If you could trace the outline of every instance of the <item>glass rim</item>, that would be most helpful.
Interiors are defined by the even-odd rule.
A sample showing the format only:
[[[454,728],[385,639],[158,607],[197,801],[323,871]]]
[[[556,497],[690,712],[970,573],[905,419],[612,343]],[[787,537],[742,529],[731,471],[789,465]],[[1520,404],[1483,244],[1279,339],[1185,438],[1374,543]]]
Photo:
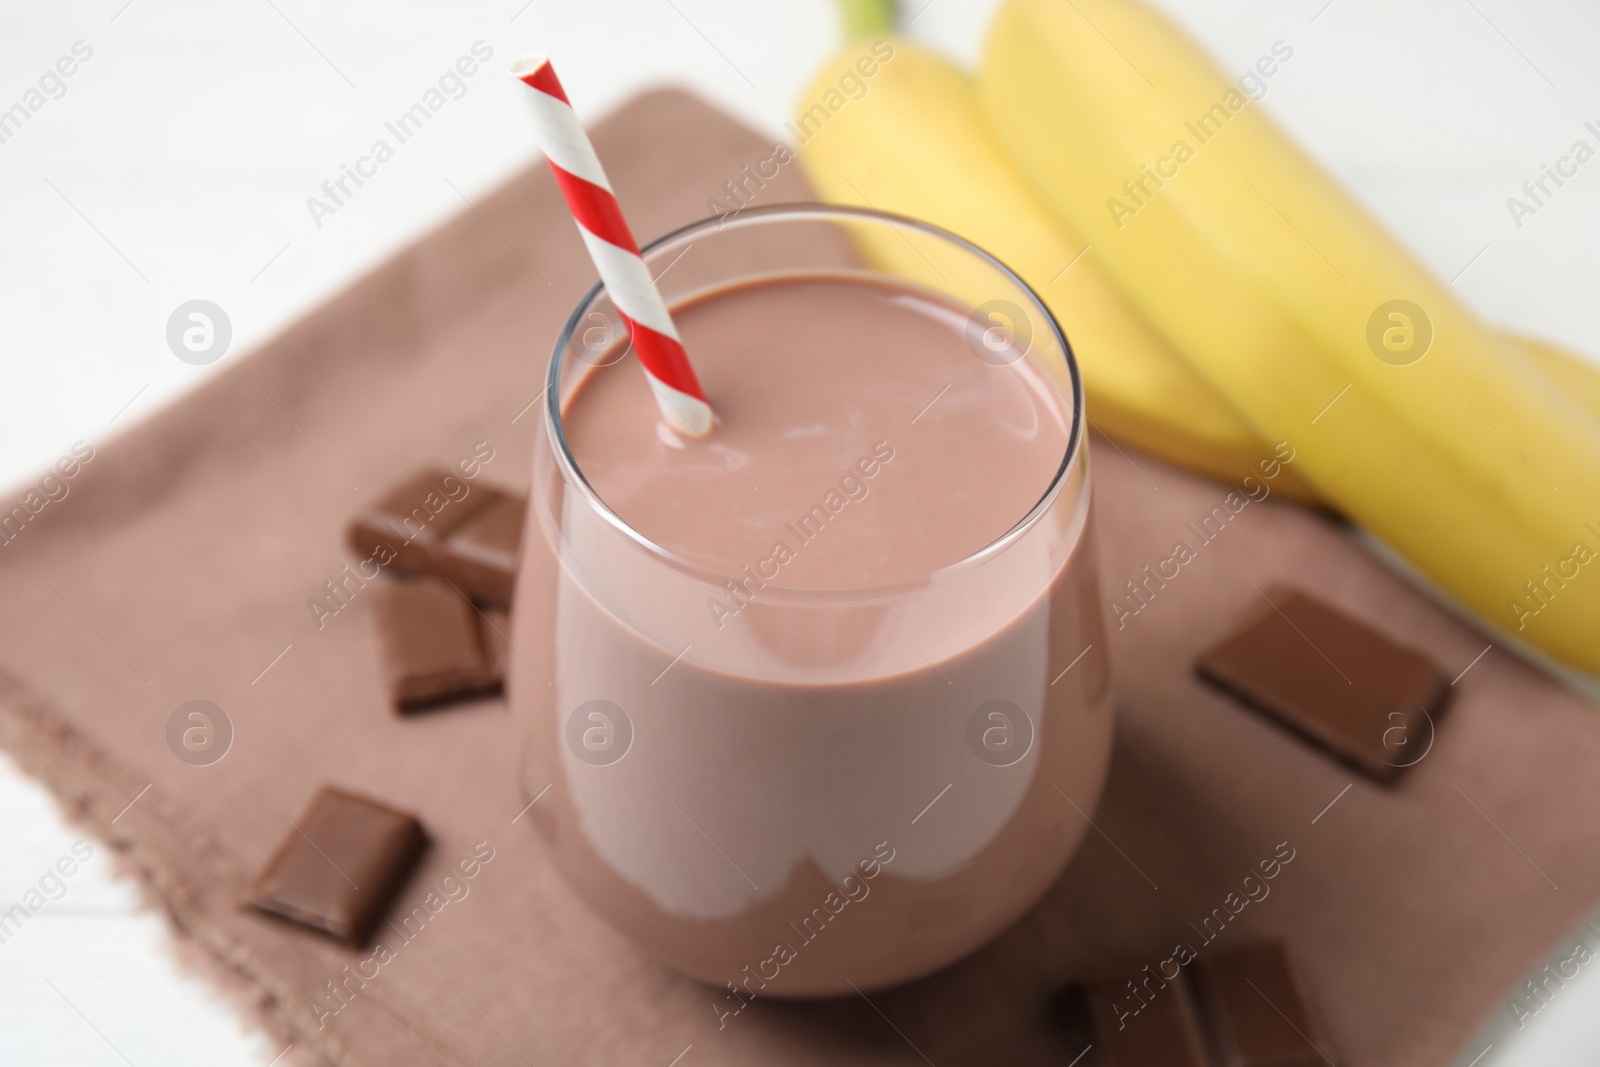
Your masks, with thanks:
[[[771,218],[840,218],[908,227],[950,243],[991,265],[1032,301],[1059,345],[1071,385],[1072,424],[1062,459],[1044,492],[1020,519],[998,537],[976,551],[914,579],[882,585],[811,589],[764,584],[761,597],[825,601],[843,597],[854,600],[878,595],[893,596],[924,587],[938,577],[975,567],[1004,551],[1036,524],[1053,503],[1081,458],[1086,428],[1083,385],[1076,357],[1063,329],[1040,295],[1001,259],[974,243],[937,225],[895,213],[851,206],[800,201],[744,208],[735,217],[711,216],[678,227],[648,242],[640,250],[646,261],[655,252],[690,235]],[[677,554],[650,539],[615,512],[588,481],[570,449],[562,423],[560,385],[567,352],[588,311],[607,287],[599,280],[584,293],[565,322],[552,353],[546,379],[544,412],[547,432],[563,481],[578,491],[587,506],[646,553],[689,576],[720,586],[733,578]]]

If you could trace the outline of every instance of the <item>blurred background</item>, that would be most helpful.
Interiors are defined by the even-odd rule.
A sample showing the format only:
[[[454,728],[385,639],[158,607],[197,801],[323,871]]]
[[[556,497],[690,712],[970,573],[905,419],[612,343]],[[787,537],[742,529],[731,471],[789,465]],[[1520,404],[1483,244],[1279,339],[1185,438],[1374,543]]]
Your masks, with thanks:
[[[552,53],[581,116],[590,122],[647,85],[677,82],[776,137],[798,94],[840,37],[831,0],[759,4],[729,0],[474,0],[441,5],[405,0],[318,5],[302,0],[117,0],[43,5],[6,0],[0,14],[0,312],[5,328],[0,406],[0,482],[14,486],[82,440],[96,445],[205,379],[443,219],[466,209],[535,157],[521,90],[502,70],[521,51]],[[1600,356],[1600,160],[1584,166],[1533,214],[1514,217],[1506,202],[1600,121],[1600,5],[1577,0],[1158,0],[1231,70],[1242,69],[1279,38],[1296,50],[1261,105],[1489,321]],[[270,1064],[281,1051],[243,1028],[234,1009],[177,963],[163,925],[97,847],[61,900],[0,946],[0,1064]],[[1492,1026],[1461,1062],[1487,1067],[1600,1062],[1600,971],[1589,970],[1524,1028]],[[78,839],[44,793],[0,756],[0,904],[15,900]],[[407,108],[474,47],[493,56],[413,139],[330,215],[307,208]],[[971,62],[995,0],[904,0],[907,35]],[[220,307],[231,335],[221,360],[199,367],[175,359],[166,339],[169,317],[192,299]],[[527,359],[543,361],[550,339],[530,337]]]

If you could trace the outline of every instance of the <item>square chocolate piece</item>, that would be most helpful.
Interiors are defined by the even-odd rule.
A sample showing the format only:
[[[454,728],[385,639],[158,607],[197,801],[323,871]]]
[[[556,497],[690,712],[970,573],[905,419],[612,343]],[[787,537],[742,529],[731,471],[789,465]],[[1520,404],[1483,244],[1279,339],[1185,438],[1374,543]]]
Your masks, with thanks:
[[[1311,1011],[1301,983],[1292,966],[1285,945],[1279,941],[1261,941],[1202,955],[1192,966],[1192,976],[1218,1061],[1224,1067],[1325,1067],[1336,1062]]]
[[[501,608],[510,608],[515,581],[527,502],[525,498],[491,490],[482,490],[491,495],[478,512],[455,529],[439,548],[436,573],[452,582],[466,594],[486,604]]]
[[[1401,769],[1418,761],[1432,743],[1436,716],[1442,709],[1448,689],[1447,679],[1427,658],[1329,606],[1295,590],[1273,589],[1266,594],[1270,602],[1245,626],[1202,655],[1196,667],[1201,675],[1333,752],[1338,757],[1380,781],[1391,782]]]
[[[1122,979],[1073,984],[1052,1004],[1056,1020],[1065,1030],[1070,1047],[1063,1064],[1089,1053],[1082,1061],[1083,1067],[1209,1067],[1194,1006],[1184,981],[1164,982],[1148,973]]]
[[[413,816],[367,799],[324,786],[288,834],[256,882],[249,903],[255,908],[296,922],[355,946],[364,944],[376,920],[394,896],[426,844],[422,828]]]
[[[373,558],[390,566],[405,573],[430,572],[436,567],[441,546],[450,534],[472,518],[495,497],[503,495],[494,490],[475,485],[451,470],[429,467],[415,473],[383,495],[353,520],[348,530],[348,543],[363,559]]]
[[[477,611],[460,593],[436,578],[383,581],[375,585],[374,611],[383,654],[384,670],[392,705],[400,711],[448,700],[492,692],[500,687],[501,677],[490,658]]]

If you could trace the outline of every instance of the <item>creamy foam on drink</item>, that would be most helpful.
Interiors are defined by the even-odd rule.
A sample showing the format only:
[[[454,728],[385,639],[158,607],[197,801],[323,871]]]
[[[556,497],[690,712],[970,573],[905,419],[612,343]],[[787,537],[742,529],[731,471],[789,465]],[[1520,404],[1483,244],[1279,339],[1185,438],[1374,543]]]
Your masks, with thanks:
[[[1045,381],[1024,362],[1000,366],[980,360],[969,345],[965,316],[945,304],[907,290],[823,276],[807,281],[783,280],[718,292],[674,310],[675,322],[718,415],[710,441],[686,440],[662,428],[632,359],[595,371],[567,407],[565,425],[573,456],[600,497],[637,531],[681,557],[730,577],[773,557],[780,542],[795,553],[773,584],[789,587],[849,589],[917,579],[982,549],[1023,518],[1044,493],[1062,462],[1071,429]]]
[[[577,470],[618,518],[676,562],[638,544],[573,491],[553,492],[542,521],[529,523],[518,595],[516,643],[553,672],[513,666],[512,697],[525,731],[524,792],[549,795],[531,809],[565,875],[598,912],[659,957],[708,981],[737,984],[739,997],[850,991],[923,974],[991,938],[1038,898],[1076,846],[1104,776],[1111,734],[1105,650],[1086,527],[1088,502],[1081,457],[1056,502],[1024,530],[1015,531],[1060,473],[1073,433],[1070,382],[1021,354],[983,349],[964,314],[933,295],[838,275],[789,275],[714,291],[675,306],[673,316],[720,422],[708,440],[682,440],[663,426],[633,358],[598,352],[563,395],[563,428]]]

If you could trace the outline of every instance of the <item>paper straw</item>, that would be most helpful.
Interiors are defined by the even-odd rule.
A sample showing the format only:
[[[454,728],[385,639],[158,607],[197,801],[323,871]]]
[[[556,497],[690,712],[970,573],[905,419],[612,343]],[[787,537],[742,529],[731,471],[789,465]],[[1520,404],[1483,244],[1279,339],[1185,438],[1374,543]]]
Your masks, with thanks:
[[[510,73],[536,91],[531,94],[536,135],[601,279],[630,334],[635,349],[666,423],[681,434],[705,435],[712,427],[715,418],[688,360],[673,321],[624,218],[592,144],[578,120],[546,55],[536,52],[513,62]]]

